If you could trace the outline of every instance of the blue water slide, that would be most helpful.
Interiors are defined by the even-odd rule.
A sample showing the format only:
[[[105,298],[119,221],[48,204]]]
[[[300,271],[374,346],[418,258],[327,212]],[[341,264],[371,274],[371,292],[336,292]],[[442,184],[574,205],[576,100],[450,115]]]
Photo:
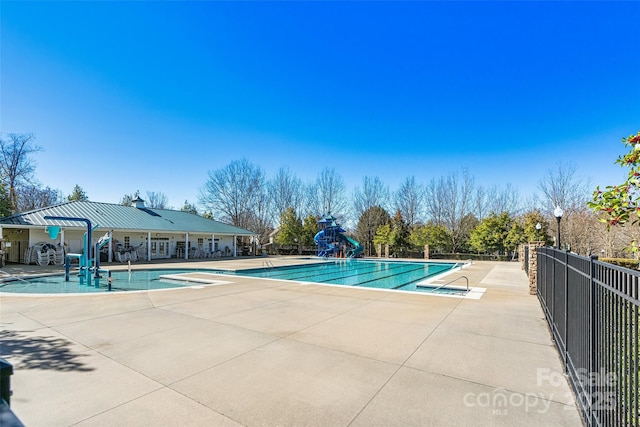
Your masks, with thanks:
[[[317,256],[323,257],[327,257],[335,252],[335,246],[326,242],[323,238],[325,234],[325,230],[320,230],[314,237],[315,244],[319,246],[320,250]]]

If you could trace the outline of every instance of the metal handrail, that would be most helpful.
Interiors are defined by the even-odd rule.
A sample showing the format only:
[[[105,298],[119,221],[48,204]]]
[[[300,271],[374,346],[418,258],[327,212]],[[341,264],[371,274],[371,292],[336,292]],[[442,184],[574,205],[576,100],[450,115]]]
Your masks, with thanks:
[[[440,286],[432,290],[432,292],[434,292],[450,284],[455,282],[460,279],[464,278],[466,281],[466,290],[468,293],[469,289],[469,281],[467,277],[465,276],[460,276],[455,279]]]
[[[273,263],[269,260],[264,260],[263,265],[263,267],[271,268],[275,268],[274,267]]]

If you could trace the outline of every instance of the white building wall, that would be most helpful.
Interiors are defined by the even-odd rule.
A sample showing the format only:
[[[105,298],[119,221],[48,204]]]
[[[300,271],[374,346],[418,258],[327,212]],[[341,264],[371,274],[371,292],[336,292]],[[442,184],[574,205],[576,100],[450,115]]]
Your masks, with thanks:
[[[83,249],[83,239],[87,229],[70,229],[64,228],[64,233],[60,232],[56,239],[51,239],[46,231],[44,227],[41,229],[29,229],[29,245],[31,246],[40,242],[49,243],[56,245],[62,244],[61,238],[64,234],[65,249],[67,253],[81,253]],[[234,236],[221,235],[216,234],[213,243],[211,234],[189,234],[189,247],[196,247],[198,246],[207,251],[210,247],[212,251],[219,250],[222,256],[233,256],[234,240]],[[128,249],[124,246],[128,236],[128,246],[136,248],[142,245],[146,248],[148,243],[147,241],[148,231],[112,231],[112,247],[113,251]],[[169,246],[169,257],[175,257],[179,241],[184,245],[185,239],[185,235],[181,233],[168,234],[160,233],[151,233],[152,241],[156,238],[168,238]],[[92,232],[92,244],[95,244],[108,230],[98,229]],[[201,245],[198,244],[198,238],[203,240]],[[5,233],[9,232],[5,229]]]

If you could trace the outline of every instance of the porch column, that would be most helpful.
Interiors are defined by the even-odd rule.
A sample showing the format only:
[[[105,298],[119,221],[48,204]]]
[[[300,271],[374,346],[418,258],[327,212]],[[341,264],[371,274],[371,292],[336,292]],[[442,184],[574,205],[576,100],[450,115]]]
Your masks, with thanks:
[[[233,237],[233,257],[237,257],[237,237],[235,234]]]
[[[211,257],[214,258],[215,256],[215,234],[212,234],[211,236],[212,240],[211,249]]]
[[[148,232],[147,241],[147,261],[151,261],[151,232]]]
[[[189,248],[189,233],[185,233],[185,258],[183,259],[188,260],[189,258],[188,259]]]
[[[110,230],[109,232],[108,251],[108,261],[110,264],[113,260],[113,248],[112,244],[113,240],[113,230]]]

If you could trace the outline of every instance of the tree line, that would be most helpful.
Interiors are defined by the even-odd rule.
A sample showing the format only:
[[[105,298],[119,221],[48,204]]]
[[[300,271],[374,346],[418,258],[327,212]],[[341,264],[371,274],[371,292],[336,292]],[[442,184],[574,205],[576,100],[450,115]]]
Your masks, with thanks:
[[[198,202],[203,210],[186,200],[180,209],[258,232],[264,244],[274,229],[279,229],[278,240],[282,244],[312,246],[318,218],[330,212],[364,246],[366,255],[373,255],[378,245],[389,245],[393,254],[400,256],[409,251],[420,250],[427,243],[432,250],[447,253],[474,253],[503,254],[512,253],[520,242],[541,240],[553,245],[558,223],[552,213],[555,206],[561,206],[565,213],[561,223],[562,241],[576,253],[620,256],[631,240],[639,240],[638,229],[603,228],[589,203],[593,196],[588,182],[577,176],[575,165],[559,163],[545,172],[537,183],[537,193],[524,199],[512,184],[487,187],[477,184],[475,179],[465,168],[422,182],[409,175],[393,191],[376,176],[364,176],[360,184],[348,192],[344,180],[334,168],[324,167],[315,179],[305,182],[285,165],[269,178],[262,168],[246,159],[237,159],[218,169],[208,171],[204,185],[200,188]],[[78,183],[65,198],[61,192],[39,183],[34,179],[35,165],[31,155],[41,150],[32,134],[10,134],[0,139],[0,212],[3,216],[55,204],[65,200],[90,200]],[[171,208],[162,192],[146,191],[146,206],[154,208]],[[123,196],[120,203],[128,204],[141,193],[137,191]]]
[[[476,184],[475,179],[465,169],[422,182],[409,175],[393,192],[377,176],[365,176],[352,192],[347,192],[343,179],[335,169],[326,166],[314,180],[305,183],[284,165],[269,179],[261,167],[245,159],[231,161],[222,168],[208,172],[208,178],[201,190],[199,202],[216,218],[261,233],[263,243],[275,228],[280,229],[275,241],[282,244],[312,247],[317,221],[322,215],[329,213],[335,216],[364,247],[365,255],[375,255],[378,245],[389,245],[392,255],[402,256],[411,251],[422,250],[427,243],[434,252],[455,253],[508,254],[514,252],[519,244],[528,241],[543,241],[547,244],[554,244],[558,225],[553,213],[555,206],[562,206],[565,212],[561,222],[562,241],[567,248],[584,255],[621,256],[627,245],[629,231],[637,233],[637,229],[608,231],[601,226],[596,215],[587,205],[591,192],[588,182],[576,175],[575,165],[559,163],[544,173],[537,186],[539,192],[525,200],[512,185],[486,187]]]

